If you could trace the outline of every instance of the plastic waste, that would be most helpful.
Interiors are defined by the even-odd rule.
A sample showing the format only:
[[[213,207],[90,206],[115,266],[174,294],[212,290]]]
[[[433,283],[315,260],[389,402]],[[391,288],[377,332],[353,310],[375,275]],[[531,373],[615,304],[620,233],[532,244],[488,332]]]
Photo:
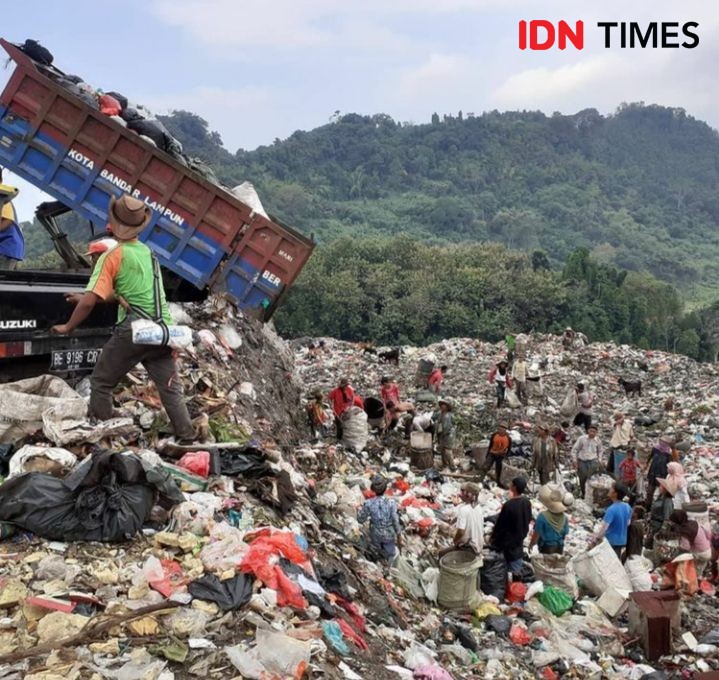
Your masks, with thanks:
[[[336,621],[324,621],[322,624],[324,635],[327,640],[334,649],[340,654],[347,657],[350,653],[349,647],[344,639],[343,633],[339,625]]]
[[[532,641],[532,637],[527,628],[518,624],[514,624],[511,629],[509,635],[510,640],[515,644],[523,646],[528,644]]]
[[[427,647],[415,642],[404,652],[404,665],[408,668],[413,670],[419,667],[430,666],[434,664],[435,653]]]
[[[571,596],[559,589],[549,586],[545,586],[542,592],[538,594],[537,598],[543,606],[556,616],[560,616],[573,607],[573,600]]]
[[[509,616],[495,615],[491,615],[486,618],[485,623],[487,628],[501,635],[505,635],[509,633],[512,625],[512,620]]]
[[[233,665],[240,673],[242,678],[246,678],[250,680],[261,680],[262,676],[267,672],[263,665],[258,659],[255,649],[251,652],[244,649],[238,645],[231,647],[225,647],[225,652]]]
[[[422,586],[426,598],[431,602],[436,603],[438,595],[439,577],[440,573],[438,568],[433,567],[429,567],[422,573],[421,578]]]
[[[77,464],[77,457],[72,453],[61,448],[57,448],[26,445],[16,451],[9,461],[8,479],[30,471],[46,472],[57,476],[62,477]]]
[[[653,567],[652,561],[640,555],[634,555],[628,559],[625,564],[625,568],[630,579],[633,591],[646,591],[651,590],[653,584],[651,574]]]
[[[207,451],[198,451],[194,452],[188,452],[178,461],[177,465],[184,468],[197,475],[207,478],[210,473],[210,453]]]
[[[515,603],[522,602],[525,600],[528,589],[527,585],[521,582],[512,582],[508,584],[506,594],[506,601],[509,603]]]
[[[187,578],[180,564],[172,560],[160,560],[150,555],[143,566],[143,573],[149,585],[165,597],[169,597],[187,583]]]
[[[188,589],[191,595],[198,599],[214,602],[224,611],[239,609],[249,602],[252,594],[253,579],[245,574],[237,574],[231,579],[221,581],[212,573],[190,583]]]
[[[480,570],[480,588],[485,595],[495,596],[500,602],[504,598],[506,589],[508,569],[506,561],[503,554],[498,552],[490,551],[484,555],[484,563]]]
[[[310,643],[300,641],[280,633],[259,628],[256,633],[256,647],[259,660],[268,671],[281,674],[282,676],[301,677],[301,670],[309,665],[311,648]]]
[[[453,680],[453,677],[450,673],[440,666],[436,665],[429,665],[427,666],[423,666],[415,669],[414,674],[414,678],[417,680]]]

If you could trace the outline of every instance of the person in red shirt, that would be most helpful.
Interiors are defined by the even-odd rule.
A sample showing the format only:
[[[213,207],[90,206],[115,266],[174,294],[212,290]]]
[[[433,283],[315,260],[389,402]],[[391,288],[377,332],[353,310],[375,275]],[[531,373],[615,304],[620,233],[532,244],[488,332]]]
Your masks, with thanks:
[[[391,377],[384,376],[381,379],[380,397],[386,409],[389,402],[396,404],[400,403],[400,398],[399,389],[395,381]]]
[[[341,415],[349,408],[354,405],[355,395],[353,388],[349,384],[349,380],[345,377],[340,379],[338,386],[328,394],[328,398],[332,406],[333,413],[335,417],[335,423],[337,436],[338,440],[342,438],[342,430]]]
[[[629,448],[626,453],[626,458],[619,464],[619,474],[621,479],[627,488],[632,492],[635,490],[637,479],[637,473],[641,467],[635,458],[635,451],[633,448]]]
[[[439,394],[441,390],[441,386],[446,375],[448,368],[445,364],[439,368],[435,368],[432,372],[429,378],[428,383],[429,389],[436,394]]]

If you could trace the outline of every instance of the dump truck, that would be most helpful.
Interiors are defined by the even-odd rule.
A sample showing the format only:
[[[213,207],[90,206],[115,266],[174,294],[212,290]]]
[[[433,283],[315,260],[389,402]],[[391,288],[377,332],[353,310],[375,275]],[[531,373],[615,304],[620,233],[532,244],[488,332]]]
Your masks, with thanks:
[[[89,276],[89,264],[78,255],[58,228],[56,217],[66,208],[87,220],[94,235],[105,231],[109,198],[127,193],[143,201],[152,209],[152,219],[139,238],[151,248],[161,264],[169,298],[177,301],[201,299],[211,293],[223,294],[243,311],[266,322],[271,317],[313,251],[314,241],[271,216],[258,213],[228,190],[194,171],[115,119],[100,112],[62,84],[57,68],[35,62],[13,43],[0,39],[15,67],[0,97],[0,164],[58,201],[45,207],[38,216],[65,264],[65,271],[0,271],[0,360],[50,354],[50,370],[83,370],[90,369],[112,327],[106,324],[112,310],[97,313],[76,336],[62,338],[50,335],[50,326],[64,322],[72,310],[63,295],[83,290]]]

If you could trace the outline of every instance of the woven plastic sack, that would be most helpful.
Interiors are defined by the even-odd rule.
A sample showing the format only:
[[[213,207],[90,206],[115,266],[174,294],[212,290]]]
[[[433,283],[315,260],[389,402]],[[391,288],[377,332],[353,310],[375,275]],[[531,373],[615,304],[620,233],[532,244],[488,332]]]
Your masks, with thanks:
[[[567,611],[571,609],[573,605],[573,600],[571,596],[559,589],[550,586],[546,586],[543,591],[537,597],[541,604],[553,614],[556,616],[561,616]]]

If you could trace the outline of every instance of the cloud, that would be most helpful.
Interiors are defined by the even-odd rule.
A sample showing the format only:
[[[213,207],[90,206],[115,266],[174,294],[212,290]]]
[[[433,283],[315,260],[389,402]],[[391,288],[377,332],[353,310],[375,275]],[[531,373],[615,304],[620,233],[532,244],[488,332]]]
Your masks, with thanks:
[[[584,93],[599,86],[615,76],[623,65],[623,60],[616,54],[610,53],[591,57],[578,62],[552,69],[548,68],[528,69],[512,75],[498,88],[491,94],[491,101],[501,108],[542,108],[569,95],[575,94],[580,91]]]
[[[422,97],[426,98],[430,96],[436,100],[440,100],[443,94],[453,91],[469,77],[473,70],[471,60],[461,55],[453,54],[441,54],[433,53],[425,62],[414,68],[406,70],[400,77],[398,84],[398,91],[401,96],[411,98]]]
[[[150,9],[159,19],[172,26],[183,29],[195,40],[210,47],[221,48],[261,47],[281,51],[287,51],[310,47],[358,47],[366,49],[382,48],[392,50],[407,46],[408,38],[402,33],[387,28],[385,20],[403,16],[431,16],[464,12],[480,13],[515,6],[529,5],[529,0],[392,0],[274,0],[243,0],[154,0]]]
[[[210,129],[219,131],[227,148],[233,151],[239,148],[251,148],[255,146],[257,138],[264,138],[262,133],[277,136],[270,129],[273,124],[278,122],[282,92],[268,88],[250,87],[231,89],[203,86],[179,93],[157,94],[148,94],[140,98],[156,114],[167,114],[174,110],[186,110],[197,114],[208,121]]]

